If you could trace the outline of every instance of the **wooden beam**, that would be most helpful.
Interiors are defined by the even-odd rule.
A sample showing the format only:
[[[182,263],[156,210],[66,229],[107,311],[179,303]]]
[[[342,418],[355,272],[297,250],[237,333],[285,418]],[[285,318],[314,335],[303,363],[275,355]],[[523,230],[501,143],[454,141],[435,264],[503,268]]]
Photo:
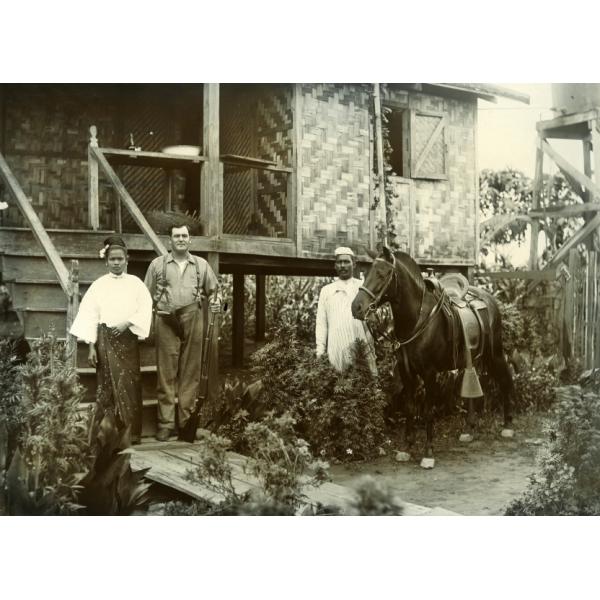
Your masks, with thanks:
[[[5,99],[6,93],[6,85],[0,82],[0,153],[5,153],[5,111],[6,103]]]
[[[203,138],[203,153],[206,158],[202,171],[201,187],[202,191],[200,211],[202,220],[205,225],[205,234],[209,237],[218,237],[222,232],[222,189],[219,146],[220,148],[219,84],[209,83],[204,85]]]
[[[244,363],[244,275],[241,273],[234,273],[233,278],[232,337],[232,364],[233,368],[242,368]]]
[[[532,201],[534,211],[539,207],[539,198],[543,180],[543,165],[544,155],[542,145],[545,141],[538,137],[538,146],[536,150],[536,162]],[[536,270],[538,266],[537,262],[538,256],[539,222],[535,220],[531,222],[531,228],[530,233],[531,237],[530,242],[529,265],[529,270]]]
[[[96,230],[100,229],[99,216],[99,181],[98,162],[93,154],[90,150],[90,147],[98,147],[97,134],[97,130],[96,126],[90,126],[90,138],[88,150],[88,223],[91,229]]]
[[[561,116],[548,120],[540,121],[535,125],[538,132],[546,134],[547,130],[563,127],[568,127],[580,123],[584,123],[597,118],[597,111],[593,108],[592,110],[565,116]]]
[[[111,166],[98,148],[90,146],[90,151],[96,159],[99,165],[112,184],[120,198],[136,223],[152,245],[156,253],[160,255],[166,254],[167,250],[142,213]]]
[[[266,323],[266,276],[263,274],[256,274],[256,287],[255,294],[256,302],[255,325],[255,339],[257,342],[264,341],[265,337]]]
[[[293,172],[292,176],[293,194],[293,209],[295,213],[295,218],[294,223],[295,229],[292,233],[292,238],[296,243],[296,256],[302,256],[303,239],[302,234],[302,220],[303,212],[302,185],[300,176],[302,165],[302,154],[301,149],[302,139],[303,109],[302,86],[298,82],[294,87],[293,122]]]
[[[560,205],[549,207],[545,210],[530,211],[528,214],[530,218],[548,218],[571,217],[580,216],[587,213],[591,213],[600,211],[600,203],[583,203],[585,204],[567,205]]]
[[[502,97],[518,101],[526,104],[530,104],[530,96],[526,94],[501,86],[487,83],[446,83],[437,85],[451,86],[459,90],[470,91],[479,95],[487,95],[495,97]]]
[[[553,148],[546,141],[542,141],[542,149],[558,166],[572,177],[581,185],[587,189],[592,195],[600,196],[600,185],[598,185],[588,177],[579,171],[567,161]]]
[[[46,257],[52,266],[60,284],[66,295],[70,296],[71,291],[69,281],[69,273],[54,245],[39,218],[3,156],[0,153],[0,176],[4,181],[15,200],[21,212],[27,221],[34,235],[41,246]]]
[[[389,241],[387,238],[387,229],[389,224],[387,222],[387,211],[385,191],[384,154],[383,153],[383,138],[382,125],[381,106],[380,83],[373,83],[374,126],[376,154],[378,189],[379,207],[382,212],[385,211],[385,224],[386,228],[384,237],[384,241],[387,245]]]

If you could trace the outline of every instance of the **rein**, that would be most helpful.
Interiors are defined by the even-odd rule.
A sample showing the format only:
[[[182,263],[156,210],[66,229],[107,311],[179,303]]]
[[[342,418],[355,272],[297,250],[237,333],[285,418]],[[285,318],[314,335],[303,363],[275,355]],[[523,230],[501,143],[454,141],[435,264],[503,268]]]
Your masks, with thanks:
[[[420,336],[426,329],[441,309],[447,296],[445,290],[442,289],[442,293],[430,312],[420,324],[426,289],[424,285],[420,306],[419,313],[415,327],[411,335],[406,340],[391,340],[385,333],[384,336],[394,344],[396,350],[412,342]],[[358,290],[362,290],[373,299],[365,312],[365,322],[369,315],[376,310],[392,282],[396,277],[396,269],[395,271],[396,259],[392,254],[393,262],[390,274],[381,291],[377,296],[370,290],[362,285]],[[388,263],[384,259],[378,258],[374,260],[378,260]]]

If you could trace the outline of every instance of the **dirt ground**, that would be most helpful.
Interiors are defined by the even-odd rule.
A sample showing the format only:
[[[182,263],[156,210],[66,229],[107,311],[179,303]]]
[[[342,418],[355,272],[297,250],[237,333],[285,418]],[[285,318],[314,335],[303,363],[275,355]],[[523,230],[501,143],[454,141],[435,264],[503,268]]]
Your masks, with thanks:
[[[459,442],[455,433],[438,433],[435,451],[435,467],[429,471],[419,466],[420,455],[409,462],[402,463],[395,460],[395,449],[393,445],[386,455],[375,461],[345,465],[332,465],[330,472],[334,483],[351,487],[364,475],[370,475],[386,484],[405,501],[429,507],[440,507],[464,515],[501,515],[509,502],[520,495],[528,484],[528,477],[534,470],[536,456],[545,437],[543,427],[546,417],[542,415],[515,418],[515,437],[511,439],[501,438],[499,429],[493,427],[477,436],[473,442],[466,444]]]

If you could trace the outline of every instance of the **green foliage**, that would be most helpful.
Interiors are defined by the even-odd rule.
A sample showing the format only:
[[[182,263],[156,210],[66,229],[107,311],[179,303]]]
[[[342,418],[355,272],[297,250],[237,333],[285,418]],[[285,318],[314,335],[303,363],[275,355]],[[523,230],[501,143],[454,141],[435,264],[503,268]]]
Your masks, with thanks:
[[[530,483],[521,497],[513,501],[506,510],[507,515],[600,515],[600,471],[597,467],[600,463],[600,398],[596,381],[591,387],[570,386],[558,389],[558,402],[553,422],[548,432],[549,438],[538,459],[537,471],[530,476]]]
[[[307,502],[303,490],[307,486],[319,486],[327,477],[327,464],[312,457],[307,442],[297,437],[294,427],[294,419],[286,413],[278,417],[270,413],[261,422],[248,424],[244,433],[250,459],[244,471],[256,478],[257,486],[250,490],[239,491],[239,483],[235,482],[234,468],[228,457],[231,442],[225,438],[208,433],[200,441],[204,445],[201,463],[187,474],[191,481],[197,482],[214,494],[214,503],[208,507],[196,502],[189,508],[171,504],[167,507],[165,514],[261,515],[294,515]]]
[[[353,514],[364,516],[399,516],[403,514],[404,510],[403,506],[396,498],[391,488],[383,483],[369,476],[365,476],[359,482],[355,489],[356,493],[356,498],[350,505],[350,509]]]
[[[386,402],[385,396],[378,381],[369,370],[364,343],[358,341],[354,350],[353,365],[342,373],[338,373],[329,363],[326,357],[317,358],[314,353],[314,346],[302,342],[290,327],[281,329],[272,341],[253,355],[254,375],[265,383],[262,398],[264,404],[278,415],[288,410],[297,423],[297,430],[309,443],[314,452],[331,459],[350,461],[376,457],[384,436],[383,412]]]
[[[323,285],[330,282],[332,278],[316,277],[266,276],[266,322],[268,329],[266,333],[268,338],[272,338],[281,327],[291,327],[301,339],[312,342],[314,339],[317,308],[319,293]],[[245,276],[244,293],[244,299],[245,325],[248,331],[252,331],[255,326],[255,315],[256,287],[255,276]],[[220,326],[220,334],[221,344],[226,346],[231,343],[232,327],[232,311],[228,311],[222,315]],[[233,295],[233,281],[231,276],[225,275],[222,278],[222,290],[224,299],[230,302]]]
[[[19,446],[24,463],[31,474],[30,491],[38,495],[51,494],[55,499],[57,512],[71,512],[78,507],[77,497],[81,475],[90,463],[91,453],[87,440],[88,418],[80,413],[79,406],[83,398],[83,391],[77,380],[76,372],[67,362],[64,345],[57,342],[53,336],[45,336],[34,343],[26,364],[20,370],[18,381],[18,395],[25,418],[22,427]]]
[[[128,456],[118,453],[128,445],[128,432],[118,432],[110,417],[100,414],[94,419],[80,409],[83,393],[75,370],[67,361],[64,344],[59,343],[53,336],[45,336],[33,344],[26,363],[17,370],[13,386],[11,412],[0,417],[0,513],[26,515],[70,514],[127,514],[145,507],[148,499],[146,493],[148,485],[141,482],[143,472],[132,474]],[[18,427],[14,452],[9,452],[9,414],[19,415],[13,421]]]
[[[24,422],[25,417],[22,406],[19,400],[17,386],[18,367],[17,366],[17,358],[13,341],[6,339],[0,339],[0,372],[2,375],[0,378],[0,420],[4,420],[7,431],[7,435],[12,438],[17,436]],[[0,469],[4,468],[4,464],[0,462]]]

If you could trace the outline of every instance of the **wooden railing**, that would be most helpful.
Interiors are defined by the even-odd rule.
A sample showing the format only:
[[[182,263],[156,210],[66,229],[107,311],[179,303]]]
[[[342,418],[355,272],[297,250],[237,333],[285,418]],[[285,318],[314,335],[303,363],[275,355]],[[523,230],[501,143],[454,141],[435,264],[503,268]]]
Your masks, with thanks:
[[[0,176],[15,200],[17,205],[39,243],[47,259],[54,271],[59,283],[67,298],[67,318],[66,329],[67,351],[73,365],[76,366],[76,339],[68,333],[77,312],[79,304],[79,291],[78,260],[72,260],[69,272],[38,216],[3,156],[0,153]]]
[[[167,249],[154,231],[106,158],[103,151],[98,146],[96,126],[90,126],[91,137],[88,149],[89,169],[89,206],[90,224],[93,229],[99,229],[99,210],[98,169],[101,168],[117,193],[120,201],[127,209],[136,223],[152,245],[157,254],[162,255],[167,253]]]

